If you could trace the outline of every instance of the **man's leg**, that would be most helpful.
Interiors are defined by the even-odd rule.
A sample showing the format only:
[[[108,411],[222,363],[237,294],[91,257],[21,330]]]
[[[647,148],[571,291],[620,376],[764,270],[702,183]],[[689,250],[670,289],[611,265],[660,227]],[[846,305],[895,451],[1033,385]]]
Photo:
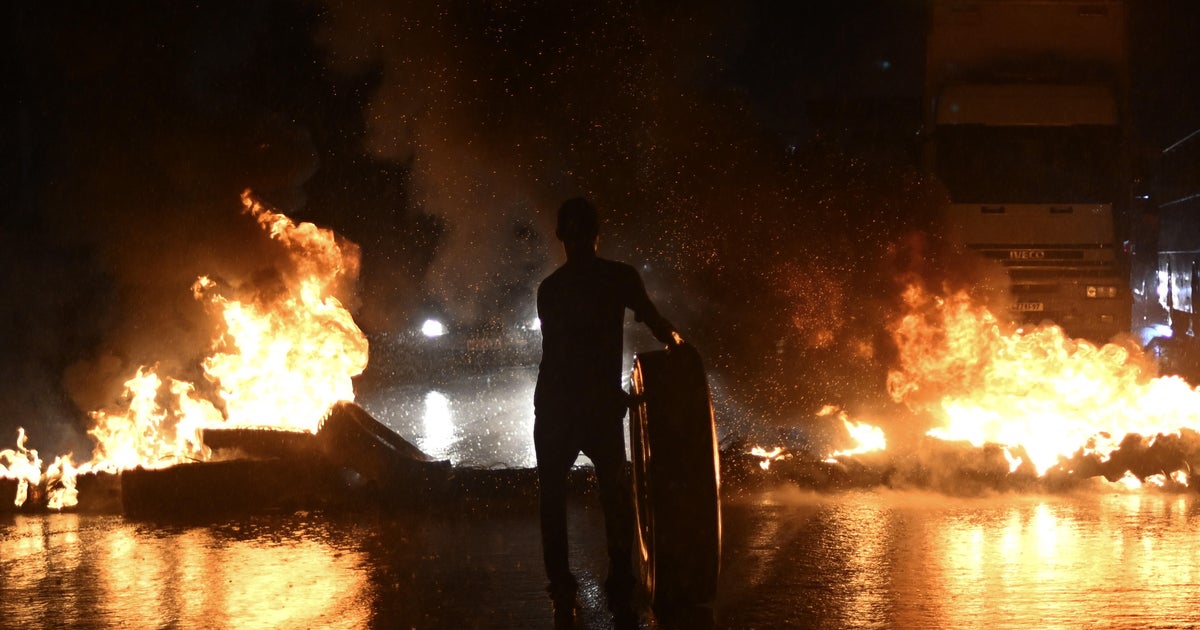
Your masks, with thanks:
[[[545,568],[549,583],[548,590],[557,603],[559,598],[574,597],[577,584],[569,569],[566,508],[567,476],[579,452],[578,447],[572,445],[567,423],[555,420],[561,419],[537,417],[535,421],[534,437],[539,485],[539,501],[541,532]]]
[[[605,423],[584,450],[594,464],[604,513],[609,561],[609,570],[606,586],[610,609],[615,613],[631,613],[634,587],[634,578],[632,562],[632,550],[634,529],[631,489],[627,472],[623,425],[620,421]]]

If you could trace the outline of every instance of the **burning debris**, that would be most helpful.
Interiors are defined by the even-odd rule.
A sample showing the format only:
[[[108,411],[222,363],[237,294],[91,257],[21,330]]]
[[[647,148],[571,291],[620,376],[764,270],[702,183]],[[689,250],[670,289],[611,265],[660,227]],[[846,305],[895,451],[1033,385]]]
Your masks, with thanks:
[[[15,450],[11,449],[0,450],[0,479],[6,479],[12,481],[15,488],[15,497],[12,503],[18,507],[22,506],[29,497],[30,488],[38,489],[41,478],[41,461],[36,450],[30,450],[25,447],[27,437],[24,429],[20,428]]]
[[[751,456],[762,458],[758,465],[764,470],[769,470],[772,462],[778,459],[783,459],[791,457],[790,453],[787,453],[783,447],[777,446],[769,451],[759,446],[753,446],[749,452]]]
[[[850,420],[848,412],[833,406],[826,406],[818,413],[819,417],[836,415],[840,419],[850,438],[857,444],[850,448],[837,451],[830,455],[827,461],[835,461],[840,458],[886,449],[887,441],[882,428],[867,423]]]
[[[56,510],[77,505],[87,486],[109,489],[118,474],[124,504],[142,512],[155,505],[182,509],[223,499],[232,504],[331,503],[357,493],[415,498],[448,482],[447,463],[435,462],[354,405],[353,378],[366,368],[367,341],[344,304],[358,269],[358,247],[311,223],[297,223],[263,206],[247,192],[242,197],[244,207],[287,262],[240,285],[201,275],[192,286],[193,297],[205,304],[215,320],[210,353],[200,364],[205,380],[198,384],[163,373],[159,365],[142,366],[127,382],[120,405],[92,413],[93,459],[77,466],[67,454],[46,466],[21,432],[15,449],[0,451],[0,471],[18,507],[31,502]],[[1179,377],[1156,378],[1151,363],[1134,347],[1118,344],[1099,346],[1066,337],[1057,326],[1008,331],[993,315],[963,294],[937,297],[914,285],[903,296],[908,310],[891,328],[899,358],[886,383],[892,399],[929,425],[915,444],[888,438],[887,428],[897,421],[866,422],[833,405],[820,410],[815,418],[845,433],[844,442],[817,454],[784,446],[727,448],[722,461],[731,485],[786,478],[816,487],[883,485],[967,492],[985,489],[1055,488],[1098,477],[1130,486],[1188,487],[1200,458],[1200,394]],[[216,487],[251,478],[263,481],[259,488],[189,495],[177,489],[212,474]],[[111,503],[111,488],[98,503]]]
[[[247,191],[241,196],[244,210],[279,249],[281,263],[239,284],[224,284],[203,275],[192,286],[194,298],[206,304],[215,321],[211,353],[200,363],[206,381],[200,385],[162,373],[159,366],[142,366],[124,385],[124,395],[116,407],[91,412],[93,427],[88,431],[95,443],[92,460],[75,467],[69,455],[57,458],[44,472],[36,451],[26,449],[22,431],[16,449],[3,451],[3,476],[18,480],[16,505],[23,505],[31,488],[47,488],[46,507],[61,509],[78,503],[78,475],[98,473],[115,474],[133,469],[156,470],[181,464],[209,461],[213,453],[201,437],[207,429],[253,428],[314,434],[336,403],[354,400],[352,378],[364,370],[367,360],[367,341],[344,304],[358,272],[359,248],[326,229],[292,220],[263,206]]]
[[[888,387],[893,399],[933,418],[935,425],[927,434],[946,441],[964,440],[978,448],[990,443],[1003,446],[1015,469],[1024,463],[1032,466],[1040,477],[1070,461],[1078,451],[1107,463],[1124,448],[1125,436],[1179,436],[1182,429],[1200,429],[1200,394],[1179,377],[1155,377],[1153,366],[1137,347],[1116,342],[1098,347],[1086,341],[1068,338],[1057,326],[1044,326],[1028,331],[1005,331],[996,318],[961,294],[946,297],[932,296],[913,286],[905,295],[910,312],[899,321],[893,332],[900,351],[900,367],[889,374]]]
[[[121,512],[131,515],[170,515],[372,505],[409,505],[446,491],[450,471],[449,462],[434,460],[367,414],[360,406],[344,401],[333,406],[315,433],[270,429],[211,428],[200,431],[200,448],[206,455],[204,459],[157,467],[140,465],[111,472],[88,467],[85,475],[71,464],[69,456],[60,457],[41,473],[36,451],[1,451],[0,458],[18,463],[0,468],[0,489],[12,486],[16,494],[15,508],[31,511],[71,508],[84,511]]]
[[[218,323],[210,354],[201,364],[212,393],[205,394],[193,383],[158,374],[157,366],[143,366],[125,385],[125,404],[118,409],[92,412],[95,427],[88,432],[96,440],[96,454],[89,467],[112,472],[139,467],[156,468],[209,458],[199,434],[205,429],[254,427],[315,433],[322,418],[335,402],[354,399],[352,378],[366,368],[367,340],[337,296],[358,272],[358,249],[330,232],[309,223],[296,224],[284,215],[268,210],[247,191],[242,194],[243,205],[269,238],[281,245],[288,263],[266,275],[266,280],[228,288],[203,275],[192,286],[193,296],[208,305]]]
[[[449,461],[436,461],[375,420],[358,405],[342,401],[333,406],[315,433],[261,429],[208,429],[203,432],[204,445],[212,451],[209,461],[182,464],[157,470],[140,468],[124,471],[121,476],[122,507],[128,515],[182,514],[375,505],[412,505],[444,491],[449,477]]]
[[[899,366],[890,372],[887,385],[893,399],[930,424],[922,437],[892,450],[882,427],[850,419],[846,412],[830,406],[817,413],[817,420],[837,416],[855,446],[825,455],[781,446],[725,449],[729,479],[754,479],[754,468],[762,469],[757,478],[786,479],[822,488],[884,484],[970,494],[984,491],[1069,488],[1100,478],[1126,487],[1177,490],[1194,486],[1193,472],[1200,463],[1200,392],[1176,376],[1156,377],[1152,363],[1138,348],[1116,342],[1100,347],[1086,341],[1068,338],[1058,326],[1044,326],[1029,330],[1007,330],[997,318],[962,294],[935,296],[914,285],[904,294],[909,311],[897,321],[892,331],[899,353]]]

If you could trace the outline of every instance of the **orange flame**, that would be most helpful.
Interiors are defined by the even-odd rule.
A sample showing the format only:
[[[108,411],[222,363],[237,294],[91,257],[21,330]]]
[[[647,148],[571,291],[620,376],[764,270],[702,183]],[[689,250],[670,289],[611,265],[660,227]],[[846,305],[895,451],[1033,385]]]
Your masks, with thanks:
[[[249,301],[227,298],[214,280],[202,275],[192,286],[193,295],[213,309],[221,323],[210,353],[201,366],[217,391],[204,395],[192,383],[159,374],[158,366],[142,366],[126,383],[122,402],[115,408],[91,412],[94,427],[88,432],[96,444],[92,460],[76,468],[68,455],[56,459],[43,475],[37,452],[24,449],[25,435],[22,429],[16,450],[0,451],[0,476],[21,479],[16,504],[24,503],[28,485],[48,484],[48,506],[54,509],[76,505],[75,476],[81,472],[100,471],[115,472],[136,467],[159,468],[190,460],[206,460],[210,455],[201,442],[201,431],[206,428],[253,427],[316,432],[323,417],[336,402],[354,399],[352,379],[367,367],[368,341],[336,294],[357,277],[359,258],[358,247],[337,237],[332,231],[307,223],[297,223],[255,201],[248,190],[242,194],[243,206],[270,238],[282,244],[291,265],[283,274],[283,290]]]
[[[870,452],[885,450],[887,446],[886,436],[881,428],[864,422],[855,421],[850,419],[848,412],[835,406],[828,405],[819,412],[817,416],[825,416],[836,415],[841,420],[849,435],[858,445],[849,449],[837,451],[826,458],[828,460]]]
[[[863,422],[851,420],[847,411],[834,405],[827,405],[815,414],[819,417],[836,416],[843,424],[849,437],[855,442],[856,446],[844,450],[836,451],[825,457],[824,461],[832,463],[839,457],[856,455],[886,449],[887,441],[882,428]],[[773,462],[792,458],[792,454],[781,446],[776,446],[770,450],[760,446],[754,446],[747,454],[761,458],[759,465],[763,470],[769,470]]]
[[[25,445],[27,438],[24,428],[18,428],[18,436],[16,449],[8,449],[0,450],[0,478],[14,479],[18,481],[17,493],[13,504],[18,507],[22,506],[28,497],[29,487],[38,485],[41,477],[41,461],[36,450],[27,449]]]
[[[94,459],[86,466],[90,469],[112,472],[136,467],[157,468],[189,460],[200,460],[206,458],[198,432],[203,426],[220,426],[222,416],[213,403],[197,398],[192,384],[167,378],[164,392],[164,381],[153,368],[141,367],[135,376],[125,383],[126,397],[123,409],[114,411],[94,411],[91,415],[95,425],[88,433],[96,440]]]
[[[772,461],[786,457],[783,447],[777,446],[769,451],[762,447],[758,446],[754,446],[749,452],[750,455],[763,458],[759,465],[762,470],[769,470]]]
[[[352,378],[365,370],[368,357],[368,342],[349,312],[333,294],[346,275],[358,275],[358,251],[353,245],[340,243],[333,232],[308,223],[295,224],[287,217],[264,208],[245,191],[242,196],[244,207],[273,238],[285,245],[294,262],[296,272],[287,292],[270,303],[232,301],[217,293],[215,283],[203,276],[192,286],[197,299],[205,299],[221,312],[226,331],[214,342],[214,354],[204,361],[205,374],[219,384],[229,426],[264,427],[315,432],[323,416],[335,402],[354,399]]]
[[[908,288],[904,297],[910,311],[896,324],[893,334],[900,350],[900,366],[888,375],[888,389],[893,399],[930,414],[939,424],[927,434],[945,440],[965,440],[976,446],[991,443],[1009,447],[1009,456],[1015,470],[1018,447],[1022,447],[1039,476],[1075,452],[1095,453],[1105,461],[1128,433],[1144,436],[1178,435],[1181,428],[1200,429],[1200,393],[1178,377],[1154,378],[1154,370],[1138,348],[1113,343],[1098,347],[1086,341],[1068,338],[1057,326],[1045,326],[1026,332],[1005,330],[989,311],[973,304],[963,292],[947,297],[933,296],[916,286]]]
[[[227,298],[213,279],[202,275],[192,286],[193,296],[207,303],[220,317],[221,329],[214,340],[212,354],[202,362],[205,374],[218,388],[214,401],[203,398],[191,383],[157,376],[154,368],[143,367],[126,385],[130,404],[119,413],[95,412],[96,428],[91,432],[98,442],[98,459],[106,468],[117,470],[138,466],[157,466],[206,457],[200,438],[202,428],[255,427],[314,432],[330,407],[338,401],[354,399],[352,378],[365,370],[368,354],[367,339],[335,293],[340,285],[358,275],[358,247],[342,241],[331,231],[306,222],[298,224],[254,200],[248,190],[241,195],[244,208],[272,239],[284,245],[292,266],[284,278],[285,290],[249,302]]]

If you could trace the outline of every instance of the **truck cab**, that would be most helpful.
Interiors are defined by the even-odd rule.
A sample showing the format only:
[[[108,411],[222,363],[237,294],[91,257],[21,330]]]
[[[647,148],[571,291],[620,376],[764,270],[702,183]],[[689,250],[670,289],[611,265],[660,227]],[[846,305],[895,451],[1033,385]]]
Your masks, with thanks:
[[[1011,0],[937,1],[931,6],[924,107],[925,144],[922,151],[925,168],[943,185],[948,201],[942,209],[944,237],[955,255],[973,258],[989,270],[1003,310],[995,315],[1019,324],[1053,322],[1072,336],[1103,342],[1130,329],[1129,269],[1124,250],[1128,179],[1127,49],[1124,6],[1118,2]]]

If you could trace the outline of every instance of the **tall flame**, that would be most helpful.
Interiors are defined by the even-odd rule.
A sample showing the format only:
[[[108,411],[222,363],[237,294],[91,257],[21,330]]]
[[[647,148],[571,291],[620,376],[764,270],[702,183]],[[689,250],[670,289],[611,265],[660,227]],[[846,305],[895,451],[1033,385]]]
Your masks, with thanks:
[[[76,468],[68,456],[58,458],[43,475],[36,451],[25,450],[23,430],[16,450],[0,451],[0,476],[22,479],[17,504],[23,503],[26,485],[48,482],[52,509],[76,504],[75,474],[96,470],[112,472],[138,467],[156,468],[209,457],[200,437],[204,428],[251,427],[316,432],[323,417],[336,402],[354,399],[352,379],[367,367],[368,341],[335,293],[356,280],[359,262],[358,247],[311,223],[298,223],[265,207],[245,191],[242,195],[243,207],[270,238],[283,246],[290,266],[281,273],[282,289],[245,300],[226,297],[218,283],[204,275],[192,285],[193,296],[213,310],[219,323],[210,354],[201,365],[212,386],[203,390],[192,383],[159,373],[158,366],[142,366],[125,384],[125,393],[117,408],[92,411],[93,428],[89,432],[96,444],[92,460]]]
[[[255,427],[314,432],[330,407],[338,401],[354,399],[352,378],[365,370],[368,356],[367,339],[335,293],[344,282],[356,278],[359,263],[357,247],[341,240],[331,231],[306,222],[298,224],[256,201],[247,189],[241,196],[245,210],[271,238],[283,245],[292,266],[282,276],[283,290],[242,300],[225,297],[216,281],[202,275],[192,286],[193,295],[218,314],[220,325],[209,356],[202,363],[206,377],[217,386],[214,401],[202,397],[192,383],[157,375],[155,368],[142,367],[126,385],[129,403],[121,412],[94,412],[97,426],[92,432],[98,443],[98,459],[111,469],[163,465],[205,457],[199,435],[203,428],[232,427]]]
[[[219,385],[229,424],[315,432],[322,417],[335,402],[354,399],[352,379],[367,367],[368,342],[349,312],[332,293],[347,273],[357,275],[357,250],[349,257],[332,232],[308,223],[295,224],[284,215],[272,212],[250,197],[249,190],[241,196],[246,209],[271,236],[286,246],[296,264],[296,276],[285,294],[268,303],[232,301],[220,295],[214,282],[202,276],[192,288],[198,299],[205,299],[221,312],[226,331],[214,343],[214,353],[204,361],[205,373]]]
[[[931,414],[939,424],[928,435],[945,440],[964,440],[978,446],[988,443],[1023,449],[1039,475],[1080,450],[1107,459],[1128,433],[1144,436],[1177,435],[1182,428],[1200,429],[1200,393],[1178,377],[1154,377],[1154,370],[1139,349],[1114,343],[1098,347],[1086,341],[1068,338],[1057,326],[1044,326],[1027,332],[1005,331],[993,315],[961,293],[942,298],[911,286],[904,295],[909,311],[892,330],[900,350],[900,366],[888,375],[888,390],[894,399]]]

